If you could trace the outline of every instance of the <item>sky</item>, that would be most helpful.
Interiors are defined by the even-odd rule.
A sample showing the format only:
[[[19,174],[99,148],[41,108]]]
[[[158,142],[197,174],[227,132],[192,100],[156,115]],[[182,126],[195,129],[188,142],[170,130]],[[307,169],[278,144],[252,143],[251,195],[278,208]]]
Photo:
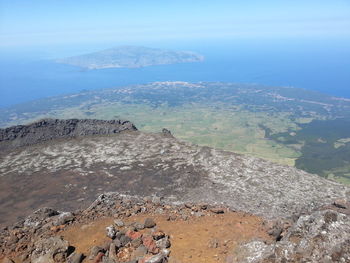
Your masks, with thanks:
[[[283,0],[247,0],[241,1],[227,0],[177,0],[130,0],[126,1],[116,0],[107,1],[103,0],[0,0],[0,47],[29,46],[59,44],[71,44],[109,42],[128,43],[154,41],[194,40],[209,39],[215,40],[241,38],[301,38],[350,39],[350,0]]]

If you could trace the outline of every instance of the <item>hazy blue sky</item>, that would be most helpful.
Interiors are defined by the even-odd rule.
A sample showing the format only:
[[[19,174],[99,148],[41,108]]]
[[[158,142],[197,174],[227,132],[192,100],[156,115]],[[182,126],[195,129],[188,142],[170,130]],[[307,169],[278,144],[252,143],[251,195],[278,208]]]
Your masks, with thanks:
[[[284,38],[289,37],[298,38],[309,37],[342,38],[350,38],[350,0],[331,0],[293,0],[287,1],[275,0],[246,0],[242,1],[224,0],[186,0],[182,1],[170,0],[132,0],[124,1],[114,0],[108,1],[102,0],[0,0],[0,46],[15,46],[57,44],[77,44],[87,42],[118,42],[178,40],[247,38]]]

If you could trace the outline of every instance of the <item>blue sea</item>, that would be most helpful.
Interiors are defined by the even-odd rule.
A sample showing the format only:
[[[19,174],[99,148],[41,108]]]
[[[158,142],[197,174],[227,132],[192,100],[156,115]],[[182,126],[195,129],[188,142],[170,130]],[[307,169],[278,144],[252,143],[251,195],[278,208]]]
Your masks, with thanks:
[[[72,66],[54,63],[54,59],[72,55],[76,55],[91,51],[97,51],[101,47],[47,47],[20,49],[4,49],[0,51],[0,108],[44,97],[77,92],[84,90],[90,90],[116,87],[133,84],[139,84],[157,81],[214,81],[244,83],[253,83],[276,86],[290,86],[320,91],[331,95],[350,98],[350,42],[312,41],[252,41],[246,40],[244,41],[202,42],[177,45],[173,43],[168,47],[174,49],[195,51],[205,56],[205,62],[157,66],[134,69],[119,69],[85,70]],[[158,47],[155,43],[152,47]]]

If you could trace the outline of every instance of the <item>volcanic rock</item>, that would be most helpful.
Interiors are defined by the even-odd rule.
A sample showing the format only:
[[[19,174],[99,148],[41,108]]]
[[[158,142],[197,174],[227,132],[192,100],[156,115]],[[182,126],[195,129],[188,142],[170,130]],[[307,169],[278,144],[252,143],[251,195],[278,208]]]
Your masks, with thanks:
[[[118,219],[117,219],[115,220],[114,221],[115,225],[119,227],[123,227],[124,226],[124,222],[122,220]]]
[[[47,239],[39,239],[35,244],[35,249],[32,254],[31,258],[31,262],[34,263],[50,263],[65,262],[68,256],[68,252],[69,244],[68,242],[59,237],[51,237]]]
[[[118,133],[125,130],[137,130],[133,124],[127,121],[117,120],[113,120],[107,121],[103,120],[85,119],[80,120],[76,119],[61,120],[57,119],[44,119],[28,125],[22,125],[14,126],[0,130],[0,150],[6,150],[28,145],[39,143],[45,141],[60,138],[66,138],[79,136],[98,135],[105,135]]]
[[[69,212],[63,212],[62,214],[61,212],[53,222],[53,225],[57,226],[66,224],[67,223],[73,220],[74,220],[74,216],[73,213]]]
[[[89,259],[92,260],[96,258],[96,257],[99,253],[104,251],[103,248],[102,248],[98,246],[93,246],[90,250],[90,252]]]
[[[288,230],[286,234],[280,241],[270,245],[265,244],[259,241],[255,241],[246,244],[239,248],[239,255],[234,262],[250,263],[261,262],[311,262],[315,263],[322,262],[350,262],[350,217],[333,210],[320,210],[308,215],[302,215]]]
[[[153,228],[156,224],[152,218],[146,218],[144,223],[144,227],[147,228]]]
[[[74,253],[76,252],[72,253],[69,257],[68,256],[67,263],[81,263],[83,261],[84,257],[85,256],[81,253]]]
[[[146,235],[142,237],[142,241],[144,246],[146,247],[149,252],[155,254],[159,252],[159,249],[158,249],[154,240],[152,237],[153,236]]]
[[[130,131],[102,137],[98,136],[55,140],[0,153],[0,193],[3,200],[12,199],[14,203],[27,199],[31,207],[50,206],[62,210],[74,210],[93,201],[98,193],[111,191],[143,196],[159,195],[150,199],[158,202],[174,201],[186,203],[190,201],[194,205],[204,203],[221,207],[226,206],[234,210],[248,212],[268,218],[287,218],[296,214],[310,212],[323,205],[332,203],[337,199],[348,199],[350,195],[350,188],[291,167],[275,164],[261,159],[189,144],[160,134],[147,134],[136,131]],[[25,209],[9,211],[5,204],[0,204],[2,215],[0,223],[14,221],[17,216],[25,216],[31,212]],[[126,215],[134,214],[133,205],[122,212]],[[17,183],[25,179],[26,188]],[[21,191],[21,198],[12,198]],[[75,202],[80,198],[84,198],[84,202]],[[167,154],[158,154],[165,149]],[[79,190],[86,186],[87,190]],[[129,183],[125,184],[126,177]]]
[[[113,226],[112,224],[110,227],[109,225],[106,229],[106,233],[107,237],[112,238],[110,239],[114,239],[116,235],[116,231],[114,227]]]

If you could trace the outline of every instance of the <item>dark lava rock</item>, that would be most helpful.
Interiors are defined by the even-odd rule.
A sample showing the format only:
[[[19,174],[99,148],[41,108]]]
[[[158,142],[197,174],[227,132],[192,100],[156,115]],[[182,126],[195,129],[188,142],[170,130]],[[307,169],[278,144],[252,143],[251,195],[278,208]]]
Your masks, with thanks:
[[[172,138],[172,134],[171,131],[165,128],[162,129],[162,134],[166,136],[171,136]]]
[[[147,228],[153,228],[156,224],[152,218],[146,218],[144,223],[144,227]]]
[[[0,150],[14,149],[18,147],[36,144],[41,142],[59,138],[67,138],[80,136],[99,135],[106,135],[118,133],[125,130],[129,130],[134,131],[138,129],[129,121],[115,120],[108,120],[80,119],[69,119],[65,120],[55,119],[44,119],[28,125],[22,125],[14,126],[0,130]]]
[[[133,240],[130,240],[132,239],[127,236],[124,235],[119,239],[122,245],[123,246],[124,246]]]

